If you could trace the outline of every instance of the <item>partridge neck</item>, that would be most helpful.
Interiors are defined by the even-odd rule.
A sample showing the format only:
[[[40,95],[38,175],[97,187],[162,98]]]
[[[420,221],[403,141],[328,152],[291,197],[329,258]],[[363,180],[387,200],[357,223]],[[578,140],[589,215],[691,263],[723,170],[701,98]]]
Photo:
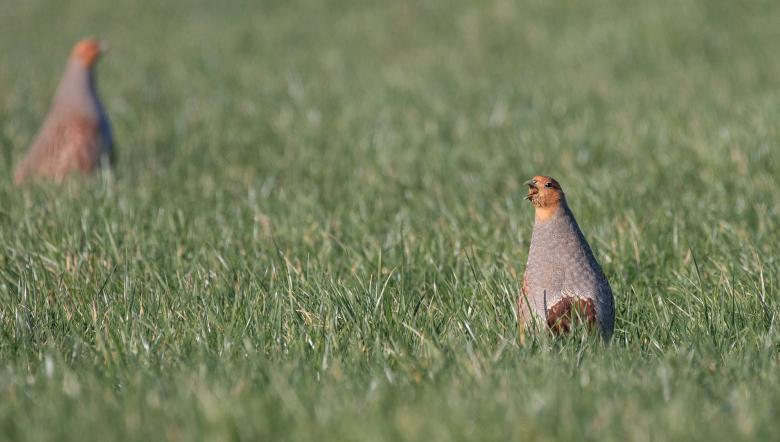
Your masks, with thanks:
[[[553,206],[543,207],[539,207],[535,209],[535,223],[543,223],[558,216],[563,215],[568,209],[565,200],[562,200]]]
[[[71,112],[75,111],[85,115],[93,116],[97,111],[95,101],[95,82],[92,70],[82,64],[80,60],[71,60],[68,64],[59,85],[55,100],[56,106],[64,106]]]

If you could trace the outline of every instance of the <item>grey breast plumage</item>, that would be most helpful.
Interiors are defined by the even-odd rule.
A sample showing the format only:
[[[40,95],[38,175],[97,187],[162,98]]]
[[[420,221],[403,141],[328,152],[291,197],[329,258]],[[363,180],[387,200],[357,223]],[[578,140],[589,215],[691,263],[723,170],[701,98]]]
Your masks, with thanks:
[[[614,325],[614,303],[611,288],[601,268],[595,258],[570,209],[564,202],[552,217],[543,221],[538,221],[534,224],[524,283],[527,300],[521,298],[520,303],[526,303],[525,310],[538,319],[547,319],[548,309],[564,298],[589,299],[594,301],[597,319],[602,334],[607,340],[611,337]]]

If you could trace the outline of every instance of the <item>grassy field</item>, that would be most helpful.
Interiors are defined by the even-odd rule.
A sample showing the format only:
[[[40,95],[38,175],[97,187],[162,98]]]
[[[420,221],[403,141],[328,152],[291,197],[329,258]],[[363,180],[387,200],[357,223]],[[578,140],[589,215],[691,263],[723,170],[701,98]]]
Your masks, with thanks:
[[[11,440],[682,440],[776,440],[780,425],[780,56],[779,2],[687,1],[365,1],[172,2],[0,0],[0,439]],[[558,178],[616,293],[616,331],[611,347],[588,338],[539,339],[519,347],[513,308],[528,248],[533,216],[522,182],[536,173]],[[11,170],[35,135],[73,42],[88,34],[109,40],[113,48],[99,66],[99,86],[116,131],[118,166],[113,176],[71,181],[65,186],[12,187]]]

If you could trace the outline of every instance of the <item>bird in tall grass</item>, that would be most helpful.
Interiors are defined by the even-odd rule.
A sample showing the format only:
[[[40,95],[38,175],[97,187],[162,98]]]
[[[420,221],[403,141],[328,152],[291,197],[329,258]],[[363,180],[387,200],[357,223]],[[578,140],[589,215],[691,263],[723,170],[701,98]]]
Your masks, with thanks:
[[[91,39],[85,39],[78,42],[73,48],[48,113],[38,134],[24,157],[15,168],[14,180],[17,185],[22,184],[32,179],[43,178],[60,182],[72,173],[88,174],[96,171],[99,167],[113,162],[113,140],[109,121],[96,89],[95,68],[97,62],[106,49],[104,43]]]
[[[526,183],[529,187],[527,198],[535,209],[535,218],[527,264],[517,306],[521,340],[525,335],[525,331],[535,323],[549,328],[554,334],[570,333],[576,319],[593,328],[597,328],[607,341],[612,337],[614,326],[614,299],[609,283],[594,255],[567,203],[565,195],[559,183],[553,178],[546,176],[536,176]]]

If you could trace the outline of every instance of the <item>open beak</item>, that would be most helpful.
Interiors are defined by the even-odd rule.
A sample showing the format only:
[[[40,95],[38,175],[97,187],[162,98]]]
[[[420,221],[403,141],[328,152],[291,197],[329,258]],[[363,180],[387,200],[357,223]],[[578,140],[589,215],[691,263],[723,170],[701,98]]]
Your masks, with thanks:
[[[529,187],[529,191],[525,199],[529,200],[533,199],[531,198],[538,193],[538,188],[536,187],[536,183],[534,180],[530,180],[523,183]]]

